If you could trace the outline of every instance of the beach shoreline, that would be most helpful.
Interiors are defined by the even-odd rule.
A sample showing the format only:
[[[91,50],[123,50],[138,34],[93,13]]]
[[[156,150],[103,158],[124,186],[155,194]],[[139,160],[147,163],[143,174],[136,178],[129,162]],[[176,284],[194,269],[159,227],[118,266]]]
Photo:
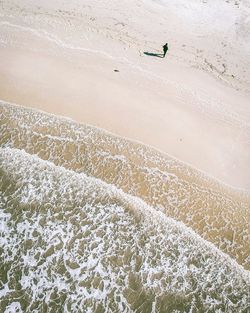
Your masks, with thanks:
[[[0,98],[6,101],[43,110],[47,112],[72,118],[78,122],[84,123],[100,127],[120,136],[139,141],[154,147],[179,159],[224,182],[237,188],[249,189],[249,146],[243,142],[248,140],[249,128],[245,128],[233,121],[227,120],[223,121],[220,115],[211,111],[203,112],[203,108],[197,110],[193,103],[195,98],[192,94],[180,95],[178,88],[174,87],[169,84],[165,85],[161,82],[154,79],[149,81],[148,77],[144,78],[141,73],[133,72],[122,64],[120,71],[116,73],[112,61],[105,64],[102,60],[97,60],[96,66],[88,67],[88,61],[84,63],[85,55],[81,63],[68,60],[62,57],[54,56],[8,48],[1,48],[0,53],[1,59],[6,61],[0,64],[0,70],[2,74],[0,88]],[[99,66],[103,67],[102,71],[98,71]],[[131,76],[136,77],[131,81]],[[137,84],[132,83],[137,79]]]
[[[249,223],[250,193],[250,65],[249,61],[250,41],[250,6],[243,0],[188,1],[146,0],[123,1],[103,0],[42,1],[38,0],[1,0],[0,5],[0,269],[0,311],[9,313],[42,311],[89,312],[145,312],[149,313],[174,312],[246,312],[249,303],[250,235]],[[169,49],[164,58],[162,48],[167,41]]]
[[[222,34],[227,34],[227,30],[231,22],[225,17],[231,15],[237,23],[245,23],[237,7],[224,3],[225,8],[210,8],[207,12],[202,10],[205,4],[177,9],[173,3],[168,9],[169,20],[165,18],[164,13],[167,9],[164,2],[156,4],[146,1],[143,8],[140,3],[134,3],[136,10],[121,3],[117,9],[107,0],[103,4],[95,3],[81,7],[80,2],[74,1],[65,5],[65,10],[62,10],[60,2],[44,2],[42,6],[22,2],[23,11],[20,11],[18,0],[13,1],[12,6],[4,0],[2,7],[0,40],[0,100],[40,109],[50,113],[66,116],[80,122],[100,127],[120,136],[139,141],[162,151],[236,188],[250,189],[250,142],[250,124],[249,95],[247,69],[247,43],[244,36],[248,36],[243,28],[238,35],[237,46],[229,47],[230,38],[221,40],[215,31],[221,29]],[[145,52],[161,53],[162,41],[166,34],[165,28],[159,33],[159,25],[166,25],[170,48],[165,58],[144,55]],[[191,35],[185,28],[185,21],[189,21],[189,27],[194,30],[201,21],[201,29]],[[213,13],[221,19],[207,29],[206,24],[213,17]],[[139,19],[137,10],[144,9],[145,17]],[[191,17],[197,9],[205,20],[198,16]],[[199,35],[202,29],[208,38]],[[112,17],[107,15],[107,3]],[[151,21],[158,17],[150,26],[146,21]],[[213,42],[217,44],[213,51],[211,46]],[[119,15],[124,10],[124,16]],[[233,25],[238,30],[239,26]]]

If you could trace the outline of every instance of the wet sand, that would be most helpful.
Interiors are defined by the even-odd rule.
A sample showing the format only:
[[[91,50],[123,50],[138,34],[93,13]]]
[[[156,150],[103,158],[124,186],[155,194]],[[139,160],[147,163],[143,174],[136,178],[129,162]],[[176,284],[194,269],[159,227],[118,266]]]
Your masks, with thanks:
[[[236,188],[250,189],[250,183],[250,126],[249,93],[247,92],[248,78],[242,69],[248,60],[242,57],[239,62],[234,56],[235,51],[227,55],[229,67],[238,63],[237,77],[233,78],[231,74],[221,72],[222,61],[215,62],[210,50],[210,40],[220,40],[211,32],[210,37],[199,42],[199,34],[194,35],[194,47],[187,46],[180,48],[180,41],[189,43],[189,34],[181,33],[183,25],[177,26],[173,16],[169,37],[174,38],[174,33],[178,38],[170,43],[170,49],[165,59],[144,55],[144,51],[159,52],[164,35],[160,33],[150,41],[142,40],[144,34],[148,40],[150,35],[148,21],[164,8],[147,3],[144,18],[140,20],[133,17],[131,23],[126,22],[124,27],[130,29],[130,33],[120,30],[114,19],[105,19],[107,12],[104,4],[89,6],[79,9],[74,1],[71,8],[66,12],[55,9],[56,5],[46,3],[40,9],[34,5],[29,8],[23,4],[23,13],[18,16],[18,5],[12,7],[5,2],[3,8],[0,54],[0,99],[19,104],[33,107],[72,118],[77,121],[101,127],[121,136],[134,139],[157,148]],[[112,2],[106,1],[112,13],[117,15],[125,7],[121,3],[115,14]],[[215,65],[204,67],[204,61],[210,56]],[[231,49],[225,47],[221,48],[221,56]],[[151,32],[155,36],[157,27],[154,23]],[[159,22],[168,23],[159,14]],[[198,51],[198,45],[202,45],[204,50]],[[85,12],[85,18],[81,17],[79,12]],[[51,29],[45,28],[49,20]],[[228,15],[235,8],[229,7]],[[194,27],[195,23],[191,23],[190,28]],[[143,26],[139,33],[138,26]],[[11,18],[6,14],[12,12]],[[129,35],[134,38],[129,41]]]
[[[97,67],[89,69],[85,63],[75,63],[62,59],[49,56],[8,49],[1,49],[0,58],[5,61],[0,63],[1,78],[0,91],[1,99],[11,102],[38,108],[51,113],[67,116],[75,120],[100,127],[122,136],[137,140],[157,148],[233,186],[243,188],[249,188],[249,144],[246,140],[249,134],[249,129],[242,129],[240,124],[233,123],[229,120],[222,120],[192,106],[193,97],[189,95],[189,99],[183,97],[177,98],[178,90],[172,86],[167,86],[167,93],[164,85],[156,81],[150,82],[139,73],[128,73],[126,68],[122,69],[117,73],[113,71],[112,62],[107,65],[102,65],[103,72],[98,72]],[[136,85],[129,79],[133,75],[133,82],[138,81]],[[213,78],[205,77],[210,83]],[[187,105],[188,101],[192,105]]]
[[[241,192],[220,183],[168,155],[144,145],[118,137],[95,127],[77,123],[67,119],[32,109],[0,102],[0,108],[2,112],[2,120],[0,124],[2,135],[0,142],[0,147],[8,147],[26,151],[29,156],[36,155],[41,159],[78,173],[83,173],[90,177],[97,178],[106,183],[112,188],[117,187],[127,194],[143,200],[157,211],[161,211],[167,216],[181,222],[190,227],[204,239],[214,244],[222,251],[229,255],[248,270],[250,249],[247,240],[250,236],[248,227],[249,221],[249,212],[250,196],[249,192]]]
[[[2,0],[0,5],[0,242],[1,312],[65,311],[70,313],[85,310],[96,312],[188,312],[229,311],[246,312],[249,302],[249,266],[250,148],[250,107],[249,19],[250,9],[245,1],[218,0],[208,3],[204,1],[172,2],[165,0],[142,0],[116,2],[111,0],[32,1],[26,0]],[[160,56],[161,46],[167,41],[170,48],[165,59]]]

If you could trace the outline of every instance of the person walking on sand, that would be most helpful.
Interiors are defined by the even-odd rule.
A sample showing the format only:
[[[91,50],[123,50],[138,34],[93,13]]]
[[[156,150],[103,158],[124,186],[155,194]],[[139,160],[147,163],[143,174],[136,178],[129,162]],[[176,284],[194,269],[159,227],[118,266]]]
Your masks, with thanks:
[[[166,43],[163,47],[163,58],[164,58],[168,50],[168,43]]]

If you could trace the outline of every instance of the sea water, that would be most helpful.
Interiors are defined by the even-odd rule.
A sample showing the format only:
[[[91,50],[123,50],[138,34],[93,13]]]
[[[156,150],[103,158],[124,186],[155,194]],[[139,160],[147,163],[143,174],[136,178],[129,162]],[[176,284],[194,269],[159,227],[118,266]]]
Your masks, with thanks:
[[[0,105],[0,205],[0,312],[9,312],[246,312],[249,308],[250,281],[249,277],[248,214],[249,194],[231,189],[181,162],[141,144],[117,137],[103,130],[42,112],[7,103],[2,101]]]
[[[145,145],[115,136],[103,130],[39,111],[0,101],[0,312],[59,312],[109,313],[118,312],[152,313],[203,312],[250,312],[250,245],[249,213],[250,201],[249,192],[236,190],[167,155]],[[1,46],[53,54],[76,51],[117,60],[121,58],[126,66],[136,67],[111,47],[108,52],[102,51],[102,39],[92,46],[91,36],[102,36],[134,45],[134,49],[155,48],[160,43],[150,35],[146,38],[132,27],[127,27],[110,30],[106,18],[105,4],[97,3],[104,10],[95,22],[91,8],[85,8],[81,1],[62,2],[58,1],[40,3],[35,1],[3,1],[1,5],[1,29],[0,40]],[[229,45],[222,55],[229,69],[237,77],[237,81],[249,81],[246,73],[247,61],[243,56],[247,44],[247,15],[236,8],[239,4],[233,1],[196,6],[196,2],[176,3],[164,1],[146,1],[161,4],[167,21],[171,18],[171,12],[180,16],[177,24],[183,24],[183,29],[194,29],[189,35],[190,44],[185,55],[191,55],[194,40],[203,48],[201,38],[213,32],[228,33],[229,26],[238,25],[233,38],[225,36],[220,44]],[[243,126],[247,124],[220,104],[219,109],[223,119],[226,112],[233,115],[231,120]],[[176,35],[168,28],[166,37],[176,44]],[[231,54],[238,56],[236,63],[226,61]],[[211,48],[216,55],[219,45],[211,44]],[[141,7],[136,7],[132,14],[141,14]],[[204,64],[202,58],[197,65],[204,69]],[[232,46],[242,35],[243,40]],[[175,29],[174,18],[170,26]],[[186,86],[177,86],[181,91]],[[214,103],[210,101],[209,110]]]

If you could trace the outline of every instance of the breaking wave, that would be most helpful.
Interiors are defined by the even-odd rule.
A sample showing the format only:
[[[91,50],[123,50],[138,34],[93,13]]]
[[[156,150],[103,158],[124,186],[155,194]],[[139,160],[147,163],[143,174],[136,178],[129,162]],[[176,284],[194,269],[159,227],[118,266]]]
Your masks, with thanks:
[[[249,237],[248,222],[249,195],[245,192],[234,190],[208,177],[180,162],[151,148],[112,135],[94,127],[78,124],[73,121],[41,112],[1,102],[0,107],[1,120],[0,155],[0,312],[192,312],[247,312],[250,298],[249,260],[249,248],[247,244]]]

